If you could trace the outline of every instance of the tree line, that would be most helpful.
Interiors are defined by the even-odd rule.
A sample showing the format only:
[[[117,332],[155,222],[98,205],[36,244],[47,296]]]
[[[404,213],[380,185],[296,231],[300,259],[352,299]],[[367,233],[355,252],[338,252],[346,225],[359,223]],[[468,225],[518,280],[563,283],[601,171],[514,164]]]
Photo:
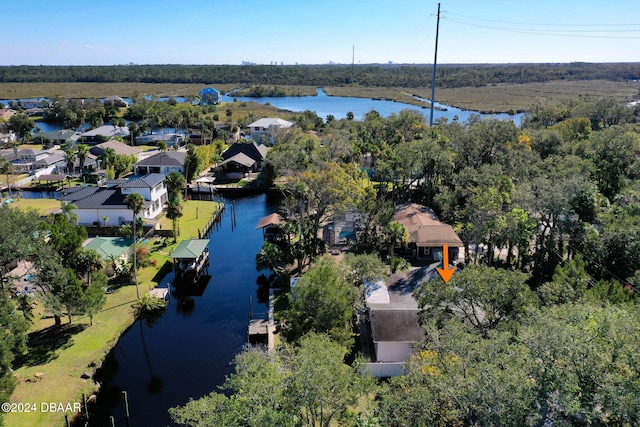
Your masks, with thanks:
[[[431,64],[391,64],[337,65],[324,65],[134,65],[98,66],[0,66],[0,82],[78,82],[109,83],[118,82],[223,84],[227,83],[253,85],[295,85],[340,86],[355,83],[365,86],[380,87],[399,87],[414,88],[431,86]],[[570,63],[566,64],[532,64],[438,65],[437,80],[440,87],[456,87],[479,86],[501,83],[525,83],[558,80],[596,80],[624,81],[640,79],[640,63]]]

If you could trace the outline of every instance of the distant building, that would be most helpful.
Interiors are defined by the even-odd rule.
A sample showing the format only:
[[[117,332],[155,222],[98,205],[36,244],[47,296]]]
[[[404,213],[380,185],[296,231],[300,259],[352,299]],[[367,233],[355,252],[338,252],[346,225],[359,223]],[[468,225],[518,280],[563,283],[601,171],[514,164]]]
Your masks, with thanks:
[[[252,139],[259,143],[264,143],[270,145],[274,145],[276,137],[280,131],[291,128],[294,124],[294,123],[278,118],[262,118],[248,125]]]
[[[107,138],[113,138],[117,136],[121,137],[125,139],[130,136],[130,132],[127,126],[122,126],[104,125],[99,127],[83,133],[81,135],[88,143],[95,142],[98,135]]]
[[[128,107],[129,104],[122,98],[118,96],[108,96],[110,97],[106,97],[103,101],[103,105],[108,106],[112,105],[118,107]]]
[[[214,88],[205,88],[199,93],[200,101],[200,105],[215,105],[219,104],[222,100],[222,95],[219,91]]]

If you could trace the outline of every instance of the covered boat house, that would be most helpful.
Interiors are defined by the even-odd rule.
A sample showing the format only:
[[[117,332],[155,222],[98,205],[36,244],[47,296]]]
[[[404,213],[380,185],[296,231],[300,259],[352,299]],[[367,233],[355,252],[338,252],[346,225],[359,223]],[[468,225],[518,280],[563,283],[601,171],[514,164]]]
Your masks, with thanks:
[[[185,279],[193,279],[194,283],[198,280],[203,273],[208,274],[209,258],[209,250],[208,246],[210,239],[192,239],[190,240],[183,240],[173,252],[170,256],[173,260],[174,271],[176,280]]]

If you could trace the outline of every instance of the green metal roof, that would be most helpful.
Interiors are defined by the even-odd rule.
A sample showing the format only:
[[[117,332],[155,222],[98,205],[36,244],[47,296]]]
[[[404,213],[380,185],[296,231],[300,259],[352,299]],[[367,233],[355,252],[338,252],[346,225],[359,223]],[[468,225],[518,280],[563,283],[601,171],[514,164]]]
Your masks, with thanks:
[[[170,257],[174,259],[193,259],[197,258],[204,252],[207,247],[210,240],[208,239],[193,239],[191,240],[185,240],[181,241],[177,248],[173,252]]]
[[[85,249],[93,249],[100,255],[103,260],[108,260],[110,256],[119,257],[133,244],[133,238],[107,237],[97,237],[92,239],[85,245]]]

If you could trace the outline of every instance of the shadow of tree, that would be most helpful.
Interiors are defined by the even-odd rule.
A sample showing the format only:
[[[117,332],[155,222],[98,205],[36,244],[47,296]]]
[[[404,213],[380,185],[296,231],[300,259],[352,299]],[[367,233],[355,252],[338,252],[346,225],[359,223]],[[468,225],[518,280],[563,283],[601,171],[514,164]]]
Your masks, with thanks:
[[[72,337],[86,328],[86,324],[64,324],[66,325],[54,326],[38,331],[29,334],[27,352],[22,355],[17,355],[13,365],[15,369],[25,366],[35,366],[47,363],[57,357],[57,352],[72,346]]]

